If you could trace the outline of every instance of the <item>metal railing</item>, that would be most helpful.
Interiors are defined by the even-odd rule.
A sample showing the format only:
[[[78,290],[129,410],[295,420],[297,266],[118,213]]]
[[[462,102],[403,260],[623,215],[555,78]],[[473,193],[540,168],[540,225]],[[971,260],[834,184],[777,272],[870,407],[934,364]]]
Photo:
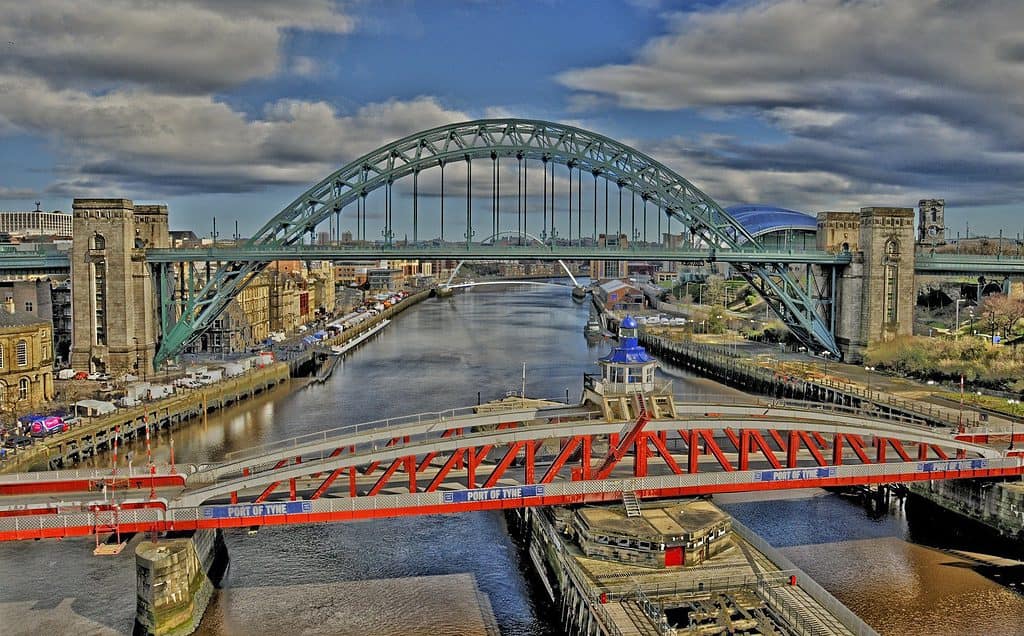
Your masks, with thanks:
[[[878,636],[877,632],[858,616],[794,564],[777,549],[733,517],[732,522],[733,531],[769,559],[778,567],[797,576],[797,585],[815,601],[857,636]]]
[[[227,453],[225,463],[232,463],[277,452],[330,441],[368,432],[379,433],[395,432],[401,429],[433,424],[436,426],[427,428],[425,432],[441,431],[462,426],[473,426],[470,422],[474,419],[499,414],[510,415],[514,414],[543,416],[545,410],[565,410],[567,406],[527,407],[512,404],[506,409],[500,408],[501,404],[490,404],[486,412],[477,412],[478,406],[462,407],[433,412],[429,412],[385,418],[341,426]],[[577,415],[585,420],[589,420],[594,413],[581,409]]]
[[[848,382],[841,382],[828,378],[815,379],[796,377],[795,380],[808,386],[824,389],[830,389],[889,410],[897,409],[904,412],[919,415],[920,419],[940,422],[950,427],[958,427],[962,419],[964,425],[976,424],[978,416],[965,411],[961,419],[960,413],[952,414],[950,408],[908,400],[874,389],[863,389]],[[655,336],[645,334],[643,338],[659,347],[683,355],[688,355],[705,363],[717,365],[755,377],[764,382],[779,382],[788,375],[777,370],[747,362],[741,354],[710,345],[701,345],[667,340],[659,336]],[[874,413],[876,417],[892,416],[891,411],[888,415],[884,411]]]
[[[109,467],[76,469],[33,471],[0,474],[0,483],[28,483],[75,480],[87,479],[94,480],[110,478],[112,473]],[[195,471],[197,467],[193,464],[178,464],[173,467],[168,464],[155,464],[156,476],[164,476],[174,474],[186,476]],[[138,476],[145,477],[150,475],[148,464],[134,466],[134,471],[130,474],[127,467],[119,467],[119,477],[133,477]]]
[[[573,481],[563,480],[545,484],[543,493],[523,500],[524,504],[562,503],[564,497],[578,497],[581,502],[589,495],[627,491],[659,491],[689,487],[705,486],[710,490],[725,486],[734,489],[738,486],[762,484],[758,477],[766,472],[781,477],[800,468],[775,470],[755,470],[642,477],[614,478],[603,480]],[[443,491],[408,494],[391,494],[363,497],[322,498],[303,502],[309,507],[296,517],[301,518],[302,514],[341,513],[426,507],[434,508],[445,503]],[[843,465],[829,468],[829,479],[842,480],[861,477],[882,477],[891,481],[901,481],[903,476],[921,474],[924,469],[920,461],[872,465]],[[934,470],[955,474],[943,476],[950,478],[967,478],[1002,470],[1019,470],[1022,462],[1017,458],[936,461],[923,463],[940,466]],[[19,525],[23,529],[63,527],[70,525],[63,515],[44,515],[36,517],[0,517],[0,529],[13,529]],[[167,510],[167,519],[171,522],[200,522],[208,519],[207,510],[233,507],[226,504],[175,507],[172,501]],[[760,538],[750,539],[740,531],[741,536],[767,555],[782,569],[794,569],[788,560],[779,560],[761,547],[771,548]],[[253,512],[251,516],[235,515],[230,521],[260,525],[264,514]],[[930,477],[937,473],[927,472]],[[244,509],[247,504],[238,504]]]

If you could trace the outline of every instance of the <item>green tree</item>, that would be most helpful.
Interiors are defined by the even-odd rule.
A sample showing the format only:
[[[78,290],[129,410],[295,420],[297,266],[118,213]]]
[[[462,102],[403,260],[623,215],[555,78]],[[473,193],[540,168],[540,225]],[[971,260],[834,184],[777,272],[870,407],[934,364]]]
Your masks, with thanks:
[[[724,308],[720,304],[715,304],[710,309],[708,313],[707,324],[707,333],[720,334],[725,332],[726,324]]]

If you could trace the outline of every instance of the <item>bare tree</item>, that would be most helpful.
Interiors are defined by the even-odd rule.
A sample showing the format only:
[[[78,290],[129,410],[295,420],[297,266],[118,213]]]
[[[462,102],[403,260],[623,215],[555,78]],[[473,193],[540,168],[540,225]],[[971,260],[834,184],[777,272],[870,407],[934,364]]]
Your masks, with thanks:
[[[989,323],[993,335],[998,330],[1004,339],[1012,335],[1018,323],[1024,319],[1024,299],[1010,297],[1004,294],[994,294],[985,298],[980,307],[980,316]]]

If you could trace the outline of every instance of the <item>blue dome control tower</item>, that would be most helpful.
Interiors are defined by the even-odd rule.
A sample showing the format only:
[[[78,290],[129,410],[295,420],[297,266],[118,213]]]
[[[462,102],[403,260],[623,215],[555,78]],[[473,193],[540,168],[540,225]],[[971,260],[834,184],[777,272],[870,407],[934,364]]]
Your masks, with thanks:
[[[599,359],[598,364],[601,369],[598,375],[585,375],[584,388],[584,401],[593,403],[601,407],[609,420],[635,419],[639,407],[638,400],[645,400],[649,410],[653,407],[657,410],[673,410],[671,396],[671,382],[655,382],[655,372],[659,363],[638,343],[639,327],[634,318],[627,315],[620,323],[618,332],[619,342],[607,355]]]

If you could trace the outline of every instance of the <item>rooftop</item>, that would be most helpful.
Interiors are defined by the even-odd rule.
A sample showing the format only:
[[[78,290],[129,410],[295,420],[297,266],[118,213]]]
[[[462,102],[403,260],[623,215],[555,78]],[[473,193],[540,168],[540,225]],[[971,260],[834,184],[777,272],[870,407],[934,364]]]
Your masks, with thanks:
[[[779,207],[759,205],[736,205],[724,208],[756,238],[762,235],[777,231],[792,230],[816,232],[817,228],[816,218],[806,213]]]
[[[659,541],[678,541],[680,537],[699,532],[730,518],[727,514],[711,502],[702,500],[647,504],[642,506],[642,517],[627,517],[622,506],[585,507],[576,512],[593,531],[601,534],[634,537]]]
[[[50,326],[50,321],[46,320],[28,312],[18,311],[12,313],[5,311],[0,305],[0,329],[41,325],[46,326]]]
[[[620,280],[610,280],[599,285],[607,294],[624,288],[629,289],[637,289],[631,285]]]

